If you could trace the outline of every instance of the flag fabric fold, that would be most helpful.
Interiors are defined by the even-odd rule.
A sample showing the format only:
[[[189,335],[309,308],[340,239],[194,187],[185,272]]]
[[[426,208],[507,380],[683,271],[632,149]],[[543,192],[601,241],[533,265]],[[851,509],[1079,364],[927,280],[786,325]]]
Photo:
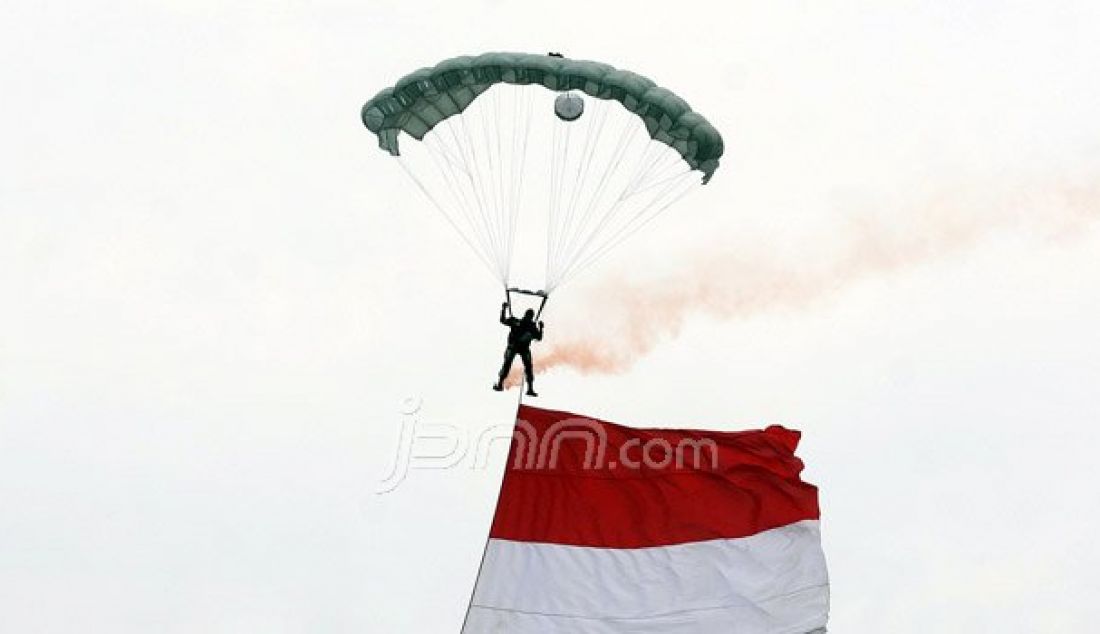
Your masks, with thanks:
[[[828,615],[829,585],[820,536],[817,488],[799,479],[803,464],[794,454],[800,433],[777,426],[743,433],[677,429],[636,429],[564,412],[520,407],[498,503],[463,634],[598,634],[645,633],[708,634],[801,634],[824,631]]]

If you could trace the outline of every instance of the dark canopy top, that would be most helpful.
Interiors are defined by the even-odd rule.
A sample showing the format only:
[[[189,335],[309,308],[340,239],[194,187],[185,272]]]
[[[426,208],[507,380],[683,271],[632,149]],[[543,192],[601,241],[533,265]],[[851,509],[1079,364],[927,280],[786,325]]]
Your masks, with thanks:
[[[395,86],[384,89],[362,106],[361,117],[365,126],[379,137],[379,146],[393,155],[398,155],[398,132],[403,131],[419,141],[439,123],[462,112],[482,93],[497,83],[521,85],[538,84],[555,91],[579,90],[595,98],[615,100],[642,119],[651,138],[676,150],[691,167],[704,173],[703,181],[707,182],[717,168],[723,151],[723,141],[717,130],[677,95],[642,76],[601,63],[525,53],[487,53],[475,57],[463,56],[446,60],[431,68],[422,68],[400,79]]]

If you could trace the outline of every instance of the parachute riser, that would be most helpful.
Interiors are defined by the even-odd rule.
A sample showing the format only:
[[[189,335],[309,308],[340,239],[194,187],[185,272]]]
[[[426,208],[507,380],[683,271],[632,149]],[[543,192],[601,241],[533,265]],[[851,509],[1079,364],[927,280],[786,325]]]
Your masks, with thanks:
[[[536,312],[535,320],[537,321],[541,315],[546,304],[549,296],[547,292],[542,290],[538,291],[533,291],[516,287],[506,287],[505,290],[509,316],[514,317],[512,309],[512,293],[526,295],[540,298],[539,306]]]

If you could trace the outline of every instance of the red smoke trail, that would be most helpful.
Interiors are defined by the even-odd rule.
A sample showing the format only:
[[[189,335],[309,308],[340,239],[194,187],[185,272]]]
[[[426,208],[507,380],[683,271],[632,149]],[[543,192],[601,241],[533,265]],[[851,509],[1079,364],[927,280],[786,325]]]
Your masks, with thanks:
[[[806,252],[821,252],[820,243],[831,244],[830,256],[813,264],[780,259],[770,253],[753,253],[737,248],[689,258],[685,267],[657,281],[614,280],[597,289],[592,304],[600,306],[600,321],[581,334],[555,336],[545,351],[535,350],[536,372],[566,367],[582,374],[611,374],[624,372],[659,343],[677,336],[688,316],[699,313],[723,320],[738,319],[777,309],[798,309],[835,294],[866,278],[896,272],[973,248],[990,234],[1016,227],[1051,237],[1074,236],[1100,217],[1100,184],[1058,185],[1010,188],[996,195],[964,188],[945,193],[903,214],[894,214],[889,221],[870,213],[848,214],[842,229],[832,237],[817,236]],[[522,376],[514,370],[506,385],[515,386]]]

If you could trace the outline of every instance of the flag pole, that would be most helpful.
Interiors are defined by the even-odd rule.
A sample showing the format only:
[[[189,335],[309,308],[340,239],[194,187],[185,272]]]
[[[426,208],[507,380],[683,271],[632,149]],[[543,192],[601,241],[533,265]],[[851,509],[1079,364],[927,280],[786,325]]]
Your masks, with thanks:
[[[491,538],[491,529],[492,519],[490,519],[490,531],[487,533],[482,553],[474,583],[471,589],[467,608],[459,634],[465,634],[467,623],[471,612],[478,582],[480,578],[487,554],[488,545]],[[516,409],[516,413],[513,419],[513,434],[515,427],[515,423],[518,419],[519,410],[523,403],[524,387],[522,381],[518,390],[518,395]],[[500,502],[501,486],[498,484],[496,498],[493,507],[493,517],[495,518],[496,510]],[[504,469],[507,470],[507,457],[506,457]],[[509,457],[511,454],[511,441],[509,447]],[[503,483],[503,474],[501,474],[500,482]]]

